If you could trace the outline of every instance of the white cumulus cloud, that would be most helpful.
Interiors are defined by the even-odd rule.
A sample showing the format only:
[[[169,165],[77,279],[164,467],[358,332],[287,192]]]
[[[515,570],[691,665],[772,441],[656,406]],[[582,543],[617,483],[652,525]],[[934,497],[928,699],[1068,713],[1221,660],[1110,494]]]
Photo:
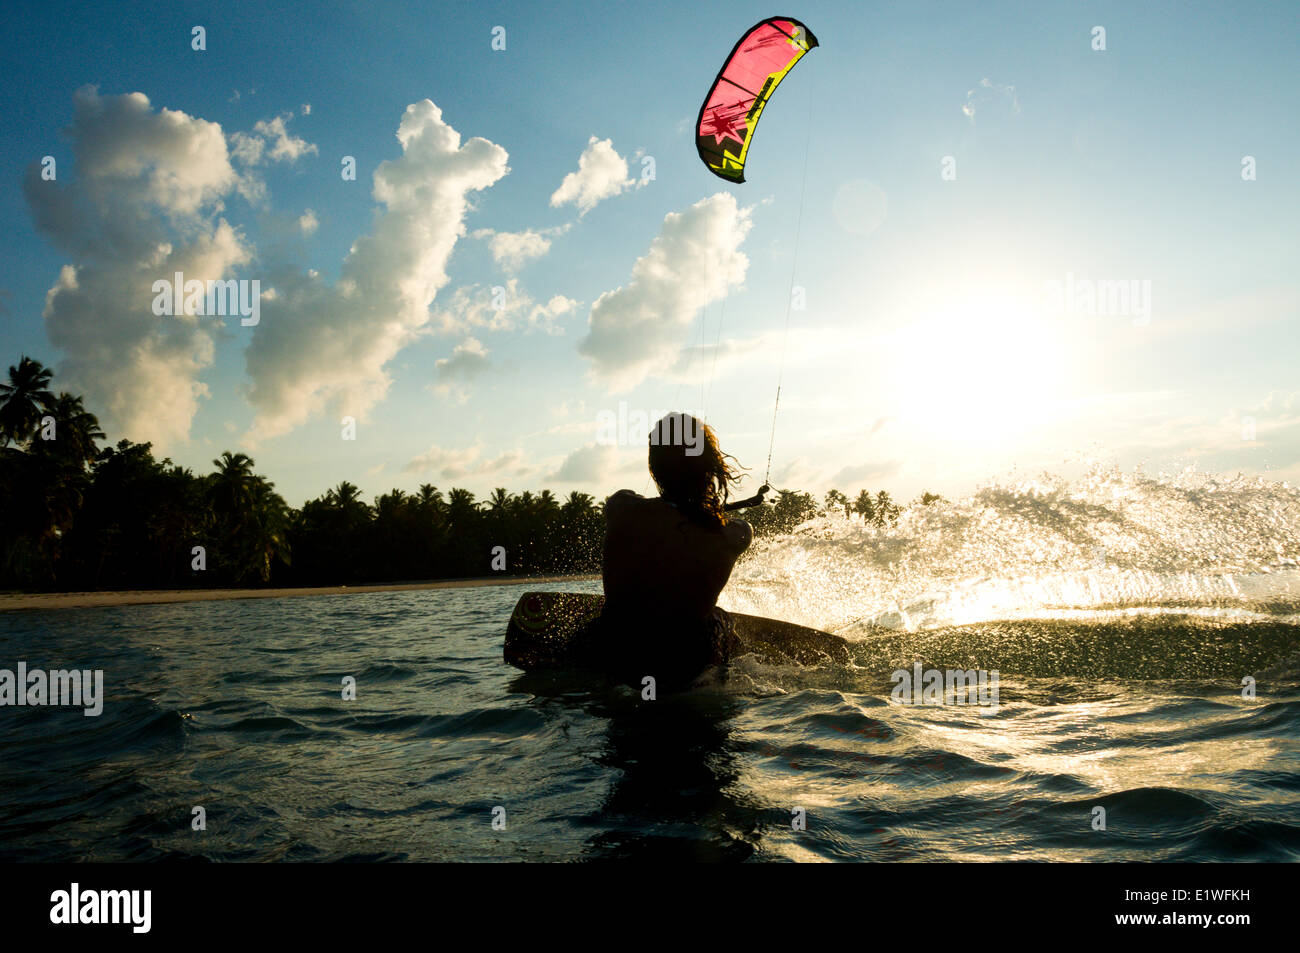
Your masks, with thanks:
[[[542,330],[549,334],[563,334],[563,329],[557,325],[557,319],[574,311],[580,303],[559,294],[553,296],[544,304],[535,305],[528,314],[528,325],[532,328]]]
[[[477,283],[459,287],[448,297],[446,306],[436,311],[431,322],[432,329],[442,334],[463,334],[478,330],[496,332],[516,330],[539,330],[551,334],[562,334],[564,330],[555,323],[559,318],[576,310],[580,303],[557,293],[544,303],[536,303],[530,294],[520,286],[518,279],[512,278],[501,285],[485,286]]]
[[[527,229],[521,232],[503,232],[480,228],[473,233],[474,238],[487,240],[495,262],[508,271],[517,271],[530,261],[540,258],[550,250],[552,237],[564,234],[571,228],[570,224],[539,230]]]
[[[49,341],[67,355],[57,370],[63,387],[83,394],[108,431],[164,447],[186,439],[206,387],[198,378],[214,359],[217,322],[228,319],[190,315],[158,316],[153,313],[154,281],[172,280],[176,272],[204,282],[225,277],[252,256],[241,234],[220,217],[226,196],[240,185],[219,125],[171,109],[155,110],[143,93],[101,96],[94,87],[83,87],[74,96],[74,119],[66,131],[75,157],[75,174],[45,182],[34,166],[25,177],[24,192],[37,227],[73,258],[47,292],[43,314]]]
[[[493,475],[515,477],[527,474],[531,469],[525,465],[523,454],[517,450],[504,451],[493,458],[482,459],[482,445],[459,449],[444,448],[434,444],[426,451],[416,456],[403,468],[403,472],[418,475],[428,474],[451,480],[460,479],[468,476]]]
[[[585,214],[605,199],[618,195],[635,184],[628,174],[628,162],[614,150],[611,139],[599,140],[593,135],[580,157],[578,171],[567,174],[550,199],[551,207],[559,207],[566,204],[577,204],[581,214]]]
[[[546,479],[566,483],[601,483],[611,478],[617,468],[617,449],[609,444],[590,443],[575,450],[566,457],[557,470],[547,476]]]
[[[374,174],[373,196],[380,205],[370,233],[357,239],[343,263],[338,284],[328,285],[315,272],[277,283],[275,299],[265,305],[246,358],[253,385],[249,398],[258,412],[249,436],[256,439],[281,435],[328,408],[340,414],[362,417],[386,394],[391,381],[385,365],[430,322],[429,308],[439,290],[447,284],[446,266],[457,240],[464,235],[469,193],[488,188],[508,173],[506,150],[478,136],[462,143],[460,134],[443,120],[441,110],[428,99],[408,106],[396,133],[404,154],[381,164]]]
[[[447,298],[446,306],[438,309],[432,319],[433,330],[446,334],[457,334],[479,329],[490,331],[503,331],[512,329],[516,323],[516,318],[533,305],[533,299],[520,287],[517,279],[511,278],[503,285],[485,286],[476,283],[459,287]]]
[[[463,342],[455,347],[450,357],[440,359],[435,362],[436,381],[433,387],[433,392],[441,396],[452,396],[462,403],[467,399],[468,393],[464,385],[488,369],[491,365],[488,349],[474,337],[467,337]]]
[[[230,135],[231,151],[234,157],[244,165],[255,165],[266,159],[293,163],[305,155],[318,153],[317,146],[291,134],[287,128],[287,121],[292,118],[292,114],[285,114],[268,121],[264,120],[255,123],[252,133],[235,132]]]
[[[678,365],[684,335],[698,310],[719,299],[744,280],[749,258],[739,249],[751,227],[750,209],[740,207],[730,193],[716,193],[681,212],[669,213],[646,254],[635,262],[629,284],[603,294],[592,305],[587,336],[580,342],[579,351],[591,361],[595,375],[618,390],[630,388],[656,370],[665,373]]]

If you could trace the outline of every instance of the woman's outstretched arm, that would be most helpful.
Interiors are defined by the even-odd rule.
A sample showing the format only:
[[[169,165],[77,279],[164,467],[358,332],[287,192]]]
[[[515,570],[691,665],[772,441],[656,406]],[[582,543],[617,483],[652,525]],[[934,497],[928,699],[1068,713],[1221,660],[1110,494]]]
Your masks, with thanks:
[[[728,503],[722,508],[727,511],[731,511],[759,505],[763,504],[765,494],[771,490],[770,485],[764,484],[755,496],[742,500]]]

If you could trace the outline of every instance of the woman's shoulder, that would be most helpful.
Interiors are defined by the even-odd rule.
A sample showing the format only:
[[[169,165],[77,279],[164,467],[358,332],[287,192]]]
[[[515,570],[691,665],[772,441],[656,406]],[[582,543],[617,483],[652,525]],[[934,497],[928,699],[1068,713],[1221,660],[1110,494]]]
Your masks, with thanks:
[[[620,489],[605,500],[605,510],[616,509],[640,502],[645,502],[646,498],[629,489]]]
[[[731,542],[741,551],[747,549],[752,542],[753,532],[751,525],[743,519],[733,518],[727,520],[724,526],[724,533]]]

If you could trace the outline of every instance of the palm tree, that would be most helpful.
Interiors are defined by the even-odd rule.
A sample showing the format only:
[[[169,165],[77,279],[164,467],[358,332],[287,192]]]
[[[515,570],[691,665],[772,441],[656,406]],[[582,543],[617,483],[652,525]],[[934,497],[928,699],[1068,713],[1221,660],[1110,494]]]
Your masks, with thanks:
[[[264,584],[270,581],[272,565],[276,559],[288,564],[290,560],[290,547],[288,539],[289,509],[281,496],[274,492],[274,484],[260,477],[254,477],[251,524],[242,553],[241,577],[250,570]]]
[[[860,491],[853,505],[853,510],[863,518],[864,522],[874,522],[876,515],[876,507],[872,496],[869,491],[864,489]]]
[[[588,515],[594,511],[594,499],[592,495],[584,492],[571,491],[562,509],[566,512],[566,517],[570,515],[577,517]]]
[[[254,461],[245,454],[226,451],[214,463],[218,470],[210,477],[209,489],[222,571],[231,582],[239,583],[251,576],[264,583],[269,581],[272,564],[277,558],[287,563],[289,550],[288,534],[289,512],[285,501],[274,490],[274,484],[253,472]]]
[[[549,520],[559,513],[561,506],[550,489],[543,489],[536,499],[537,510],[540,516],[544,520]]]
[[[251,510],[255,497],[254,476],[252,472],[254,461],[243,452],[234,454],[225,450],[221,457],[212,461],[217,470],[213,477],[212,491],[214,508],[219,517],[227,518],[237,527],[245,520]]]
[[[86,411],[80,397],[61,392],[56,399],[45,401],[44,412],[52,416],[55,423],[51,440],[38,439],[43,432],[33,423],[26,451],[7,449],[29,480],[28,488],[18,496],[25,503],[28,525],[26,536],[38,542],[51,567],[58,561],[60,539],[71,529],[92,482],[89,467],[98,455],[96,441],[105,438],[96,417]]]
[[[589,494],[572,490],[560,510],[560,524],[558,533],[551,534],[552,547],[548,559],[548,568],[578,572],[599,570],[603,535],[603,519],[593,497]]]
[[[779,490],[775,505],[771,508],[769,525],[778,532],[787,533],[816,514],[818,508],[815,498],[809,493],[787,490]]]
[[[437,487],[431,484],[426,483],[419,486],[416,499],[419,507],[428,514],[436,515],[440,513],[443,506],[442,494]]]
[[[882,526],[888,523],[896,522],[901,511],[901,507],[894,503],[888,491],[881,490],[876,496],[875,503],[875,524]]]
[[[43,414],[55,405],[55,397],[48,387],[53,373],[40,363],[24,355],[17,365],[9,367],[9,378],[7,383],[0,383],[0,445],[7,445],[11,442],[22,445],[30,439],[37,424]]]
[[[460,527],[471,519],[478,511],[474,493],[468,490],[460,488],[452,488],[449,492],[447,500],[447,507],[449,519],[453,526]]]
[[[208,477],[208,495],[214,534],[215,568],[232,583],[236,583],[252,570],[251,542],[256,530],[256,504],[258,496],[258,479],[252,472],[253,460],[245,454],[224,451],[221,457],[212,461],[217,471]]]
[[[490,544],[504,546],[512,555],[512,566],[517,565],[523,557],[523,541],[518,516],[516,502],[505,488],[497,487],[486,502],[489,510],[481,518],[481,530],[487,534]]]
[[[376,498],[375,511],[376,518],[382,520],[391,520],[398,516],[408,505],[409,499],[404,491],[396,488],[387,494],[383,494]]]
[[[97,441],[106,439],[96,416],[86,410],[81,397],[60,392],[48,412],[56,421],[55,440],[34,442],[33,446],[39,446],[53,451],[62,460],[81,471],[98,457]]]
[[[348,510],[360,502],[359,488],[348,481],[343,481],[335,488],[329,490],[327,496],[334,505],[343,510]]]
[[[850,510],[850,502],[846,495],[836,489],[832,489],[825,495],[825,503],[827,511],[842,509],[846,517]]]

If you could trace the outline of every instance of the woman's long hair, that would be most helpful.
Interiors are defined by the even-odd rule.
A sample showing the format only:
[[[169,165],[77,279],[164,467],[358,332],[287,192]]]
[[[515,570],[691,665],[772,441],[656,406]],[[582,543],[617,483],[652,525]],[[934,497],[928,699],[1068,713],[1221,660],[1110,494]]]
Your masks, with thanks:
[[[648,462],[651,475],[663,498],[674,504],[691,519],[705,525],[721,528],[725,523],[724,509],[731,485],[739,482],[741,468],[732,456],[721,453],[715,432],[708,425],[689,415],[671,412],[657,422],[649,436]]]

